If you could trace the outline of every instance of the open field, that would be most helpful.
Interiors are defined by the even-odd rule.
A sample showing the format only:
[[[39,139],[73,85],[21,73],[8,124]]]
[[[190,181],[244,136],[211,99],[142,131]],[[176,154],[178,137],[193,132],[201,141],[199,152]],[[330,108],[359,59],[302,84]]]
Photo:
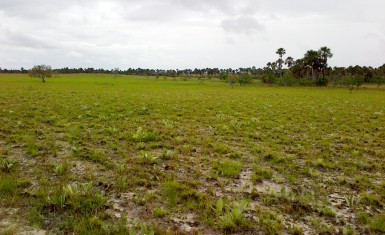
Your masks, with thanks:
[[[351,95],[346,88],[292,88],[257,86],[237,86],[233,89],[224,82],[172,79],[98,75],[69,75],[48,79],[46,84],[23,75],[0,75],[0,233],[12,234],[24,231],[85,234],[154,234],[283,234],[380,234],[385,232],[385,90],[373,88],[354,90]]]

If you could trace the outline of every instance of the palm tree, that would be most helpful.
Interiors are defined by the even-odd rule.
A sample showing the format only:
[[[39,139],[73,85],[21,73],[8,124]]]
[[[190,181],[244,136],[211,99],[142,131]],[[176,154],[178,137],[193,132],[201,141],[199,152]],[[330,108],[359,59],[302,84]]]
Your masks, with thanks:
[[[294,59],[293,58],[289,56],[290,57],[287,57],[285,61],[285,65],[287,65],[289,69],[294,65]]]
[[[332,58],[333,56],[331,49],[325,46],[326,47],[321,47],[318,51],[320,59],[321,65],[322,63],[321,69],[323,77],[324,78],[325,73],[325,69],[326,69],[328,65],[327,62],[328,58]]]
[[[318,52],[314,50],[308,50],[304,56],[304,60],[305,64],[306,65],[310,67],[312,71],[312,80],[315,81],[318,77],[318,73],[322,64],[321,63],[320,56]]]
[[[282,56],[286,54],[286,50],[283,48],[279,48],[278,50],[277,48],[276,54],[280,55],[279,56],[279,60],[278,58],[277,63],[279,69],[279,73],[281,77],[282,75],[282,66],[284,62],[282,58],[284,57]]]

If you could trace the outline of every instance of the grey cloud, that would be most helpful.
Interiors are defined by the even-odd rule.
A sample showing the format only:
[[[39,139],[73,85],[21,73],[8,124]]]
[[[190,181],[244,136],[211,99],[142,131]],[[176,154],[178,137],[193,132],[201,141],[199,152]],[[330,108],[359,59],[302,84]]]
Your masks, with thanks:
[[[249,35],[259,31],[263,31],[264,30],[264,26],[260,23],[259,24],[258,20],[253,17],[249,16],[239,16],[239,17],[228,19],[223,20],[221,23],[222,28],[227,32],[234,33],[239,33]]]
[[[8,43],[14,46],[18,46],[30,48],[43,49],[51,49],[56,48],[60,46],[59,44],[51,41],[31,34],[27,34],[22,32],[17,32],[9,30],[4,30],[3,33],[3,43]]]
[[[172,66],[190,67],[214,65],[227,67],[232,65],[237,66],[244,64],[260,66],[264,66],[269,58],[254,58],[256,54],[275,56],[274,51],[279,47],[285,47],[291,56],[303,56],[304,50],[329,45],[336,54],[330,63],[360,64],[360,59],[365,57],[372,64],[383,63],[381,56],[374,54],[385,47],[376,42],[383,42],[385,16],[382,12],[385,7],[385,1],[381,0],[322,0],[318,1],[300,0],[293,1],[281,0],[110,0],[0,0],[0,66],[14,67],[29,66],[39,62],[59,66],[79,67],[84,65],[99,67],[161,67],[166,68]],[[346,55],[352,48],[361,48],[356,57]],[[379,36],[365,38],[366,34]]]

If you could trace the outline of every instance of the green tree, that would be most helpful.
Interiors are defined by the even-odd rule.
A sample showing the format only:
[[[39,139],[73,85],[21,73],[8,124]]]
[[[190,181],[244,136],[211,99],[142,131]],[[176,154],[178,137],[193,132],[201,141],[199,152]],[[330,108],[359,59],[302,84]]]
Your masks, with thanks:
[[[43,83],[47,82],[45,81],[47,80],[44,79],[49,78],[52,76],[52,70],[51,66],[47,65],[35,65],[29,72],[29,76],[32,77],[36,77],[40,78]]]

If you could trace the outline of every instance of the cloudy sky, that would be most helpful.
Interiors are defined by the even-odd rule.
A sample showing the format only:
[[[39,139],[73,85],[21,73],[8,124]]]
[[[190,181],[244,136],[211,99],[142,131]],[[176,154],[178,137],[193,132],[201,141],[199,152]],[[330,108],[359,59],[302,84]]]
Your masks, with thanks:
[[[29,68],[37,64],[48,64],[55,68],[68,67],[120,68],[125,69],[130,67],[153,68],[201,68],[206,67],[233,68],[254,66],[263,67],[268,62],[276,59],[275,49],[282,47],[286,49],[287,54],[295,58],[302,57],[306,50],[329,46],[334,54],[329,65],[336,66],[363,65],[376,67],[385,63],[385,0],[207,0],[0,0],[0,68]]]

